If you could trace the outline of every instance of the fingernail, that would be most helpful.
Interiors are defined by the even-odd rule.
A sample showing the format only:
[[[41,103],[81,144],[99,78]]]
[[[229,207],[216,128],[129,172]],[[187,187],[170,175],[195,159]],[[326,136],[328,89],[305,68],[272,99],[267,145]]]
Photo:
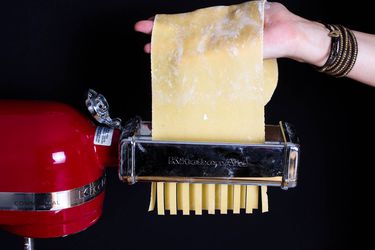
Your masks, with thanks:
[[[265,8],[266,9],[270,9],[271,7],[271,3],[267,1],[265,1],[264,9]]]

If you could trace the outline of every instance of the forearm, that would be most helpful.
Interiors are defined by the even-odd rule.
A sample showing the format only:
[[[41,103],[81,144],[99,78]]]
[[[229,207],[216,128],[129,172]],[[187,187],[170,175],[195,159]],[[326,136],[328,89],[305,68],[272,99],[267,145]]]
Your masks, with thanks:
[[[358,54],[356,62],[352,70],[347,76],[351,78],[362,82],[375,87],[375,35],[367,34],[361,32],[353,31],[357,39],[358,45]]]
[[[328,36],[329,30],[319,23],[305,20],[296,24],[298,31],[300,34],[294,45],[294,51],[292,50],[288,57],[317,66],[322,66],[326,61],[328,57],[330,49],[331,38]],[[356,61],[353,68],[346,77],[348,77],[375,87],[375,35],[372,35],[354,31],[358,44],[358,53]]]

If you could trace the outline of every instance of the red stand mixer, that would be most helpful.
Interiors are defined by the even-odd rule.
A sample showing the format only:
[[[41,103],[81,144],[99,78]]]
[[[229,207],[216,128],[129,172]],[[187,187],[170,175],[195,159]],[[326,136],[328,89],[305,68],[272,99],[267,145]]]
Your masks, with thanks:
[[[160,181],[264,185],[279,186],[284,189],[296,187],[299,152],[298,140],[291,125],[283,122],[275,126],[266,125],[266,144],[205,143],[187,142],[153,141],[151,135],[151,123],[142,121],[138,117],[123,124],[120,119],[111,119],[106,98],[90,89],[85,103],[90,113],[101,125],[97,126],[93,121],[70,106],[61,103],[41,101],[0,100],[0,128],[2,140],[0,147],[0,228],[15,234],[25,237],[25,249],[33,249],[33,238],[59,237],[79,232],[94,224],[99,218],[102,212],[105,183],[105,167],[113,166],[119,168],[119,178],[131,184],[139,181]],[[280,181],[263,181],[260,177],[274,177],[279,175]],[[213,164],[217,162],[226,164]]]
[[[7,100],[0,101],[0,129],[3,133],[3,143],[0,147],[0,228],[18,235],[35,238],[58,237],[82,231],[96,222],[101,215],[104,196],[105,178],[105,166],[118,166],[118,141],[120,133],[120,121],[111,119],[105,116],[108,110],[108,105],[104,97],[90,90],[87,105],[92,114],[100,120],[114,128],[98,127],[89,119],[75,109],[65,104],[45,101],[19,101]],[[26,243],[31,244],[29,238]]]

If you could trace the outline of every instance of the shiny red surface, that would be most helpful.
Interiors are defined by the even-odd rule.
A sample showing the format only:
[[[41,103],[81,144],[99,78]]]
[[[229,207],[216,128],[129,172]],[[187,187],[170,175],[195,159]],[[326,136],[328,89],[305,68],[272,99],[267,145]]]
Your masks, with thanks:
[[[102,212],[102,208],[104,197],[104,192],[94,199],[88,202],[78,206],[58,211],[48,212],[34,212],[12,211],[4,211],[0,212],[0,221],[4,224],[0,226],[4,229],[15,234],[25,237],[40,238],[47,238],[58,237],[76,233],[84,230],[94,224],[99,219]]]
[[[120,131],[115,131],[112,147],[93,145],[96,127],[89,117],[82,114],[70,106],[61,103],[36,101],[0,101],[0,129],[1,133],[0,152],[0,192],[54,192],[72,189],[83,186],[96,180],[103,175],[105,166],[118,166],[117,151],[117,142]],[[40,212],[0,211],[0,226],[10,231],[24,236],[41,237],[56,237],[80,231],[94,223],[100,217],[103,195],[85,204],[56,212]]]

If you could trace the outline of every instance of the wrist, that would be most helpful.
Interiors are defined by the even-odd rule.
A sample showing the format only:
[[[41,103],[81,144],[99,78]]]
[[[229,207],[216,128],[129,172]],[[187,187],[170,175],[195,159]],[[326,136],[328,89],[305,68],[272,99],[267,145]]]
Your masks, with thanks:
[[[316,22],[303,19],[295,23],[295,27],[297,36],[293,43],[290,44],[290,53],[289,57],[298,61],[308,63],[318,67],[324,65],[329,55],[331,42],[331,39],[328,35],[329,31],[323,24]]]

